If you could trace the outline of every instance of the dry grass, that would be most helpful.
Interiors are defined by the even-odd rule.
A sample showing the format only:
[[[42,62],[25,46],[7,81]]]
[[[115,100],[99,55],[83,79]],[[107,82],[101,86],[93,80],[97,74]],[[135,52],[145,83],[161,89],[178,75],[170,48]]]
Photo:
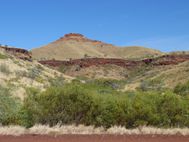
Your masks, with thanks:
[[[39,60],[44,59],[46,60],[49,59],[66,60],[72,58],[72,59],[83,58],[85,54],[86,54],[91,57],[99,57],[118,58],[142,58],[148,56],[155,56],[163,54],[159,51],[153,49],[137,46],[121,47],[113,46],[115,45],[105,44],[103,45],[88,41],[87,42],[83,41],[79,41],[73,40],[66,41],[58,40],[60,41],[53,42],[45,46],[38,48],[32,49],[32,54],[34,58]]]
[[[189,135],[189,128],[172,128],[166,129],[162,128],[146,127],[141,127],[133,129],[127,129],[123,127],[116,126],[112,127],[107,130],[106,130],[103,128],[95,128],[92,126],[85,126],[81,125],[77,126],[73,125],[68,125],[62,126],[58,125],[53,127],[51,127],[44,125],[36,125],[29,129],[19,126],[1,126],[0,129],[0,135],[12,135],[17,136],[27,134],[47,135],[54,135],[73,134],[84,134],[82,135],[89,134],[106,134],[125,135],[123,134],[130,135],[182,135],[184,136]]]
[[[176,85],[181,84],[186,84],[184,83],[188,82],[189,78],[188,73],[189,75],[189,61],[185,61],[185,62],[176,65],[160,66],[162,67],[158,66],[152,68],[148,71],[145,71],[145,72],[138,75],[133,76],[131,79],[132,80],[130,83],[126,84],[125,89],[122,91],[131,91],[136,90],[137,87],[140,87],[141,83],[141,81],[154,80],[160,79],[163,84],[163,87],[173,89]]]
[[[24,127],[18,126],[6,126],[4,127],[0,126],[0,135],[12,135],[17,136],[22,135],[26,133],[27,133],[27,131]]]
[[[42,91],[49,87],[50,83],[50,79],[55,79],[58,77],[62,76],[62,78],[66,79],[63,81],[68,82],[69,82],[75,78],[68,76],[67,76],[57,71],[44,66],[40,64],[36,61],[30,62],[22,60],[10,55],[10,58],[4,59],[2,61],[1,56],[0,59],[0,84],[7,88],[11,89],[11,95],[15,96],[21,99],[22,100],[27,96],[25,88],[31,87],[36,88]],[[7,54],[0,50],[0,56],[3,55],[7,55],[5,56],[9,57],[8,54]]]

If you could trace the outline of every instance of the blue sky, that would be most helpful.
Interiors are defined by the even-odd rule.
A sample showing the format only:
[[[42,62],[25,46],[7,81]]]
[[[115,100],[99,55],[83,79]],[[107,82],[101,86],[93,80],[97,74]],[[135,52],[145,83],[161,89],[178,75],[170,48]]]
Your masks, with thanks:
[[[83,34],[88,37],[121,46],[138,45],[144,46],[157,49],[163,51],[189,50],[189,0],[0,0],[0,43],[23,48],[29,49],[41,46],[53,41],[67,33],[74,32]]]

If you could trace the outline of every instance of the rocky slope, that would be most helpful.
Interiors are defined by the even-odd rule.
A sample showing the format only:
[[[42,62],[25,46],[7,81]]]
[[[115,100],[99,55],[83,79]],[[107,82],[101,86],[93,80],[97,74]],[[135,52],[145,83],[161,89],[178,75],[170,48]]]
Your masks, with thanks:
[[[189,54],[187,55],[171,55],[167,54],[167,55],[160,56],[156,58],[150,58],[139,60],[127,60],[123,59],[107,58],[92,58],[74,59],[69,61],[51,60],[39,61],[40,63],[48,65],[54,67],[59,67],[63,65],[66,66],[72,66],[77,65],[81,68],[86,68],[92,66],[96,66],[110,64],[115,65],[126,68],[133,68],[137,66],[142,66],[149,65],[153,66],[170,65],[174,65],[187,61],[189,61]]]
[[[104,78],[120,80],[124,80],[126,84],[125,90],[132,90],[142,86],[158,87],[158,86],[170,88],[174,87],[179,83],[186,83],[189,79],[189,65],[189,56],[188,52],[171,53],[167,54],[151,49],[140,47],[119,47],[99,41],[89,39],[80,34],[71,33],[66,35],[58,40],[40,48],[32,50],[32,54],[26,50],[16,48],[2,47],[0,49],[1,52],[0,57],[0,81],[2,85],[15,84],[15,83],[19,84],[18,86],[24,90],[27,86],[39,88],[39,89],[44,90],[49,83],[49,78],[55,78],[60,75],[62,75],[69,80],[76,78],[83,80],[88,79],[95,79]],[[39,61],[32,61],[33,57]],[[24,94],[23,92],[18,94]]]
[[[45,46],[38,48],[34,49],[31,51],[35,59],[42,60],[56,59],[57,60],[67,60],[71,58],[73,59],[77,59],[85,57],[92,57],[111,58],[142,58],[152,56],[157,56],[163,54],[159,51],[143,47],[136,46],[124,47],[120,47],[105,43],[100,41],[94,40],[89,39],[84,36],[80,34],[70,33],[71,34],[67,34],[59,39]]]
[[[15,48],[0,48],[0,87],[7,88],[11,91],[11,94],[18,97],[23,100],[24,98],[27,94],[26,90],[31,87],[34,88],[38,89],[41,91],[45,90],[51,83],[51,81],[55,80],[60,77],[64,80],[68,81],[72,79],[72,77],[67,76],[55,70],[46,67],[42,65],[36,61],[32,61],[29,52],[27,52],[27,50]]]
[[[149,85],[151,84],[151,80],[154,84],[154,86],[162,85],[162,87],[166,87],[171,88],[175,87],[179,83],[184,83],[189,80],[188,74],[189,68],[188,64],[189,62],[189,54],[169,54],[161,56],[154,58],[150,58],[139,60],[127,60],[123,59],[103,58],[88,58],[78,59],[67,61],[50,60],[44,61],[40,61],[40,63],[59,70],[70,76],[77,77],[83,79],[105,78],[123,80],[127,82],[127,89],[134,89],[141,86],[144,82]]]
[[[24,49],[17,48],[7,47],[9,46],[4,46],[0,45],[1,52],[2,51],[4,51],[10,54],[15,56],[16,57],[20,59],[31,61],[32,60],[32,56],[30,52]]]

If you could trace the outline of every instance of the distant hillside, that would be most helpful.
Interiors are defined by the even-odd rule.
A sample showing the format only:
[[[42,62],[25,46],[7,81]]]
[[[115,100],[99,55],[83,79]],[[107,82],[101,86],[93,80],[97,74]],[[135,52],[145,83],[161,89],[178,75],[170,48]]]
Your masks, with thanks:
[[[169,54],[161,56],[154,58],[149,58],[141,60],[135,60],[137,61],[131,60],[120,59],[104,58],[93,58],[77,59],[69,61],[60,61],[54,60],[40,61],[42,64],[50,66],[53,68],[57,69],[67,75],[76,77],[79,79],[97,79],[104,78],[120,80],[124,80],[127,84],[126,90],[132,90],[142,86],[144,87],[157,87],[161,86],[162,87],[171,88],[175,87],[178,83],[186,83],[189,79],[189,75],[188,77],[189,71],[189,54]]]
[[[72,33],[71,34],[67,34],[63,37],[45,46],[38,48],[36,48],[31,51],[33,56],[33,58],[40,60],[54,59],[59,60],[66,60],[71,58],[73,59],[77,59],[85,57],[93,57],[114,58],[142,58],[161,55],[162,54],[161,52],[156,50],[143,47],[136,46],[124,47],[120,47],[105,43],[100,41],[94,40],[89,39],[80,34],[76,34]]]

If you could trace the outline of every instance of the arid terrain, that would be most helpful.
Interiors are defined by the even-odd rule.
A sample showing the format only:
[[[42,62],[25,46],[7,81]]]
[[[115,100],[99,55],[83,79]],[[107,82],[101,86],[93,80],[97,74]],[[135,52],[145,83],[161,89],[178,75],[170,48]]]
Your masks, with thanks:
[[[67,0],[0,0],[0,16],[1,20],[0,27],[0,142],[189,142],[189,27],[189,0]]]
[[[37,89],[37,88],[42,91],[46,89],[45,88],[49,86],[50,80],[55,79],[61,76],[68,79],[68,80],[72,79],[72,77],[66,76],[63,74],[57,71],[44,66],[36,61],[32,61],[32,56],[30,52],[24,49],[4,47],[0,46],[0,86],[2,87],[9,88],[9,89],[13,95],[14,96],[18,97],[23,100],[27,95],[26,91],[28,87],[32,87]]]
[[[127,82],[123,90],[134,90],[142,85],[143,82],[156,82],[167,88],[174,88],[177,84],[182,83],[186,83],[189,79],[187,75],[188,71],[189,54],[187,51],[183,51],[171,53],[164,53],[153,49],[137,46],[123,47],[119,47],[111,44],[96,40],[89,39],[83,35],[75,33],[70,33],[51,43],[45,46],[38,48],[32,49],[31,52],[33,58],[38,60],[42,64],[57,70],[69,76],[84,80],[93,79],[101,79],[103,78],[108,79],[123,80]],[[182,74],[178,73],[182,71]]]
[[[50,60],[52,59],[61,60],[78,59],[85,57],[89,57],[108,58],[143,58],[153,56],[163,55],[160,51],[148,48],[137,46],[124,47],[120,47],[100,41],[89,39],[83,35],[76,33],[69,33],[71,34],[67,34],[59,39],[45,46],[39,47],[41,48],[36,48],[31,51],[34,59],[43,60]]]
[[[14,136],[0,136],[0,141],[3,142],[188,142],[189,140],[189,136],[178,136],[180,135],[170,136],[152,135],[65,135],[54,137],[55,136],[43,135],[25,135],[23,136],[16,137]]]
[[[0,125],[0,141],[5,142],[31,142],[35,141],[42,142],[81,142],[126,142],[189,142],[189,129],[185,126],[189,125],[188,117],[189,111],[188,97],[189,87],[189,53],[185,52],[165,53],[148,48],[135,46],[131,47],[119,47],[99,41],[89,39],[80,34],[71,33],[66,35],[58,40],[43,47],[37,48],[30,51],[23,49],[4,46],[0,46]]]

